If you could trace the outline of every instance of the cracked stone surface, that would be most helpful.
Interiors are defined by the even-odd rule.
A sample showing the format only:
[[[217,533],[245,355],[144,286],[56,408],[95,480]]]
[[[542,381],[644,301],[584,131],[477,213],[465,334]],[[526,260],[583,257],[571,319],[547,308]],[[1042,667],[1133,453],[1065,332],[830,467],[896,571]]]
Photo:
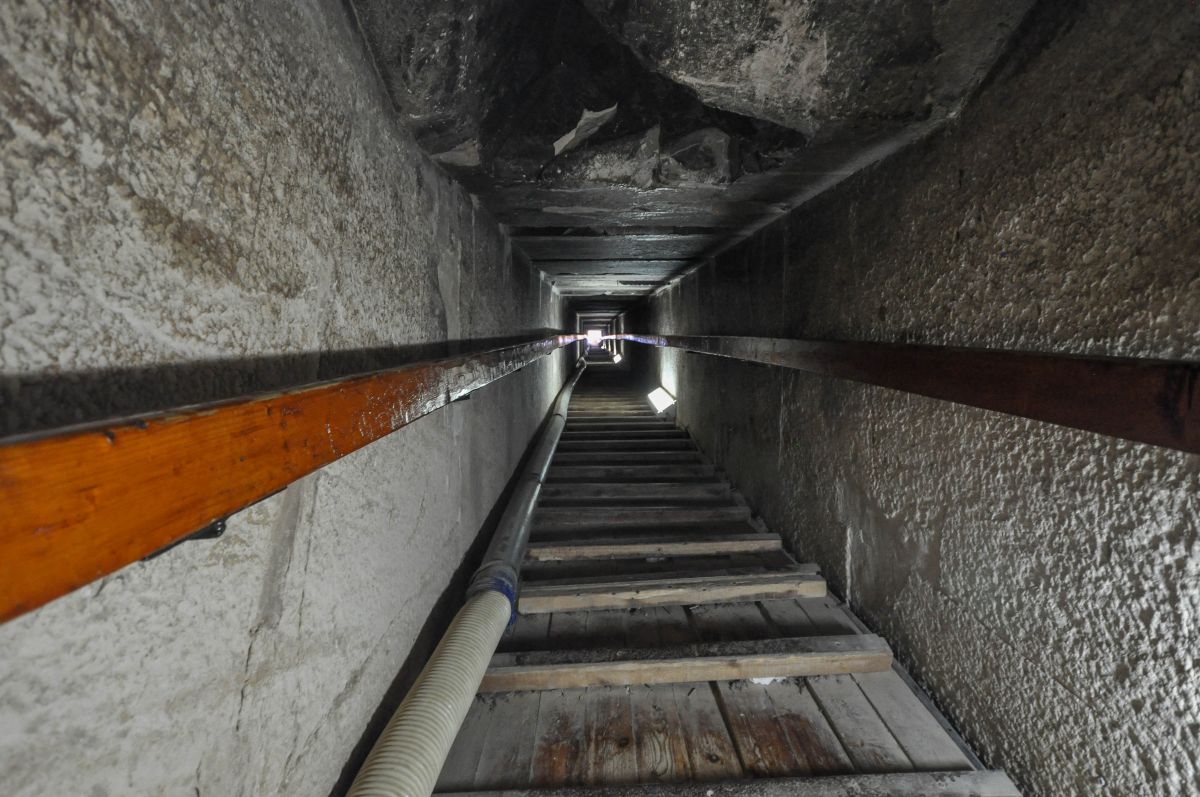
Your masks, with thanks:
[[[401,4],[378,0],[351,0],[396,105],[413,125],[427,150],[456,173],[501,220],[521,233],[560,237],[687,233],[713,228],[741,236],[774,219],[815,188],[871,163],[862,156],[894,139],[906,142],[935,128],[979,85],[1033,0],[899,0],[883,3],[780,2],[776,0],[670,0],[652,3],[596,0],[467,3],[460,0],[424,0]],[[621,261],[644,284],[633,289],[602,278],[598,292],[645,295],[665,281],[619,253],[620,240],[606,260]],[[615,115],[581,141],[570,136],[580,119],[616,107]],[[569,239],[561,252],[530,256],[536,266],[553,275],[553,263],[571,257]],[[683,222],[670,210],[683,200],[693,211]]]
[[[263,390],[405,361],[445,349],[445,341],[490,340],[560,326],[558,298],[481,207],[431,163],[397,121],[344,7],[324,0],[227,4],[111,2],[84,4],[39,0],[0,5],[0,432],[6,434]],[[222,539],[189,543],[108,577],[0,628],[0,791],[7,795],[244,794],[328,795],[441,591],[474,539],[562,381],[562,362],[542,361],[351,455],[231,518]]]
[[[999,0],[892,0],[888,2],[850,2],[762,0],[670,0],[666,2],[583,0],[585,6],[650,68],[691,89],[708,105],[780,124],[815,139],[878,131],[955,109],[992,64],[1004,39],[996,34],[1013,30],[1031,3]]]
[[[828,579],[887,640],[989,764],[1004,768],[1029,795],[1194,795],[1199,775],[1200,457],[863,385],[666,350],[656,361],[661,382],[679,398],[679,418],[800,556],[820,564]],[[1114,1],[1077,6],[1048,3],[1041,8],[995,79],[954,127],[851,179],[703,267],[655,300],[645,325],[653,332],[909,342],[1055,352],[1200,360],[1200,66],[1200,14],[1186,5],[1134,6]]]

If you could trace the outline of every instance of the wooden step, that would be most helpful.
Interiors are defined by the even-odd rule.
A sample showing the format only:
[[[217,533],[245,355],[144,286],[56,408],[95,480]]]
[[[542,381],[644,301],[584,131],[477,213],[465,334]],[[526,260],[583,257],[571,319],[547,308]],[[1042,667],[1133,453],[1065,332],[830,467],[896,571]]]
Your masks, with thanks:
[[[689,437],[666,439],[645,439],[633,437],[617,438],[602,440],[560,440],[556,451],[563,452],[624,451],[673,451],[680,450],[695,451],[696,447]]]
[[[586,558],[552,560],[526,559],[521,570],[522,582],[531,585],[557,583],[586,583],[590,581],[611,581],[616,573],[628,580],[639,578],[675,578],[716,572],[722,569],[757,568],[761,570],[784,570],[790,567],[801,567],[781,547],[757,551],[689,556]],[[807,630],[783,635],[797,636],[808,635]],[[814,564],[811,572],[818,572]]]
[[[557,451],[552,461],[552,465],[562,465],[615,464],[629,465],[675,463],[695,463],[704,461],[703,455],[697,451],[647,450],[649,451]]]
[[[767,533],[764,529],[748,520],[716,523],[700,523],[692,525],[660,526],[645,526],[582,528],[535,527],[531,529],[531,540],[538,542],[551,542],[574,541],[591,537],[600,537],[633,541],[670,534],[685,534],[694,539],[705,539],[723,536]]]
[[[568,500],[577,501],[607,501],[625,499],[661,499],[673,501],[692,499],[706,499],[728,497],[731,493],[730,486],[726,482],[711,481],[707,482],[651,482],[619,483],[589,482],[570,484],[548,484],[542,487],[540,495],[542,501]]]
[[[648,400],[644,398],[622,398],[602,399],[574,398],[570,403],[569,408],[607,408],[630,409],[646,409],[651,407]]]
[[[577,507],[549,506],[539,506],[534,512],[533,527],[538,531],[579,529],[661,527],[725,522],[750,519],[751,513],[747,506],[730,504],[725,506],[689,506],[685,505],[633,506],[609,506],[597,507],[582,511]]]
[[[583,430],[606,429],[612,427],[622,427],[634,429],[653,429],[657,428],[670,429],[678,428],[671,420],[657,416],[646,418],[641,417],[629,418],[603,419],[583,419],[568,417],[566,423],[566,429],[571,430],[579,429]]]
[[[675,428],[636,430],[629,429],[607,430],[565,430],[559,440],[580,442],[589,441],[599,442],[612,440],[635,439],[641,440],[662,439],[690,439],[687,433]]]
[[[771,572],[753,576],[737,575],[732,576],[712,575],[656,581],[615,580],[611,582],[546,586],[526,585],[520,591],[518,610],[524,614],[591,609],[612,609],[645,606],[685,605],[740,601],[752,601],[775,598],[821,597],[825,595],[825,580],[808,572]]]
[[[606,559],[600,562],[594,560],[564,564],[559,575],[550,569],[531,571],[523,584],[529,587],[572,587],[597,583],[611,583],[615,573],[626,584],[685,579],[697,579],[708,576],[757,576],[766,573],[818,573],[817,565],[806,562],[799,565],[782,551],[776,551],[775,562],[763,563],[750,553],[667,559],[655,563],[657,568],[631,567],[627,570],[601,566],[611,562],[628,563],[630,559]],[[702,562],[708,558],[708,568]],[[590,570],[581,564],[591,564]]]
[[[606,422],[602,425],[588,426],[569,424],[564,429],[564,435],[570,435],[572,439],[584,437],[605,437],[610,438],[615,436],[634,437],[661,435],[667,437],[688,436],[685,431],[669,423],[656,422],[652,424],[618,423]]]
[[[572,484],[585,481],[590,482],[603,481],[617,483],[646,480],[661,482],[668,480],[685,482],[697,480],[709,480],[715,475],[715,469],[713,465],[703,462],[672,464],[645,464],[623,465],[619,464],[597,465],[552,463],[547,475],[547,483],[556,484]]]
[[[498,654],[493,657],[479,690],[483,692],[539,690],[631,685],[810,676],[884,671],[891,667],[892,651],[880,637],[869,634],[851,635],[783,638],[738,642],[697,643],[664,647],[538,651]]]
[[[818,777],[769,777],[701,783],[685,781],[678,782],[588,786],[456,792],[439,792],[444,797],[591,797],[1021,797],[1021,793],[1003,771],[934,771],[879,774],[829,775]]]
[[[691,535],[677,534],[648,536],[635,539],[604,537],[581,540],[541,541],[528,543],[527,559],[540,562],[645,557],[675,557],[723,555],[781,550],[780,536],[773,534],[732,534],[699,538]]]

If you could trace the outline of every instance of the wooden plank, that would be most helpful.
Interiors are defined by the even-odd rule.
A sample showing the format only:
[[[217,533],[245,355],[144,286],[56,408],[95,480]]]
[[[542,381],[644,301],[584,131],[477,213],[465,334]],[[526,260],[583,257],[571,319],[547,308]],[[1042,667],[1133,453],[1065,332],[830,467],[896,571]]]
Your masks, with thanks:
[[[476,788],[504,789],[524,788],[530,786],[534,751],[537,741],[537,726],[542,692],[518,692],[499,696],[495,700],[491,728],[485,740],[475,773]]]
[[[765,555],[749,555],[702,557],[683,559],[641,560],[645,566],[618,569],[612,562],[624,563],[628,560],[608,560],[583,562],[591,568],[586,572],[576,572],[560,576],[532,570],[524,583],[531,587],[568,586],[612,583],[614,571],[622,574],[622,581],[628,584],[663,581],[676,581],[680,579],[743,576],[755,576],[768,573],[816,573],[816,566],[808,563],[797,564],[781,551],[770,562]],[[679,562],[684,566],[674,570],[670,563]]]
[[[691,764],[687,737],[681,730],[682,722],[676,702],[674,690],[669,686],[634,685],[630,689],[629,694],[633,721],[638,779],[642,782],[670,782],[691,779]]]
[[[952,402],[1192,453],[1200,453],[1200,362],[1143,358],[1092,357],[984,349],[867,342],[815,341],[769,338],[702,336],[655,336],[622,334],[620,339],[790,368],[885,387]]]
[[[781,550],[781,541],[777,534],[728,534],[697,539],[678,535],[659,535],[633,540],[614,538],[602,538],[556,542],[530,542],[526,553],[530,560],[544,562],[589,559],[611,559],[625,557],[688,557],[761,552]]]
[[[663,743],[665,755],[677,755],[680,741],[687,756],[686,769],[692,779],[700,782],[735,777],[743,774],[733,745],[707,684],[667,684],[651,687],[655,705],[661,705],[669,726],[666,731],[671,735]],[[695,635],[684,609],[676,605],[636,610],[645,617],[646,627],[654,629],[645,640],[631,632],[628,640],[630,645],[660,644],[665,646],[685,644],[695,641]],[[639,703],[634,699],[635,722],[639,735],[639,776],[644,781],[667,775],[654,762],[660,759],[652,750],[643,750],[643,745],[657,745],[655,738],[641,741],[645,719],[639,723]],[[681,775],[685,769],[676,756],[670,762]],[[657,724],[655,733],[662,733]]]
[[[770,639],[777,636],[765,619],[755,601],[732,603],[718,603],[689,607],[688,614],[692,625],[699,639],[709,642],[737,642]]]
[[[663,610],[658,607],[649,607],[625,610],[626,616],[625,628],[626,634],[625,646],[635,648],[648,648],[663,645],[659,624],[662,619],[658,613]]]
[[[599,685],[607,686],[818,675],[834,673],[873,672],[889,669],[893,657],[886,643],[875,635],[854,635],[750,640],[734,642],[699,643],[651,648],[601,648],[573,651],[537,651],[495,654],[480,687],[480,692],[572,688]],[[615,636],[591,632],[589,623],[589,635],[599,647]],[[604,614],[592,611],[593,618]]]
[[[626,642],[626,620],[630,611],[624,608],[615,610],[592,610],[587,613],[587,646],[589,651],[600,648],[624,647]],[[585,654],[573,651],[561,651],[560,655],[568,656]],[[537,653],[532,652],[526,655],[544,655],[545,651]],[[592,684],[581,684],[581,686],[587,686]]]
[[[686,644],[700,641],[696,635],[685,609],[679,606],[663,606],[644,609],[655,619],[659,638],[659,643],[665,646]]]
[[[781,636],[814,636],[826,633],[857,633],[857,629],[832,632],[818,628],[801,608],[798,600],[764,600],[759,604],[770,623]],[[804,602],[814,603],[822,599],[810,599]]]
[[[652,417],[644,417],[605,419],[585,419],[568,417],[565,429],[580,432],[607,431],[628,431],[632,432],[661,430],[666,431],[674,431],[678,429],[672,421],[656,415]]]
[[[817,629],[817,633],[834,634],[857,633],[859,629],[840,602],[832,596],[822,596],[815,599],[802,599],[795,602],[809,619],[809,623]]]
[[[644,394],[634,392],[606,395],[590,394],[585,392],[573,396],[569,406],[574,407],[603,406],[629,406],[644,407],[648,405]]]
[[[806,683],[859,772],[886,772],[909,771],[913,769],[912,763],[852,677],[848,675],[831,675],[811,678]]]
[[[715,472],[714,466],[709,463],[699,461],[694,463],[659,465],[632,464],[620,465],[569,465],[562,463],[552,463],[547,475],[547,482],[551,484],[564,483],[583,480],[592,481],[596,480],[625,481],[644,479],[659,481],[668,479],[681,480],[710,479]]]
[[[972,769],[971,762],[903,680],[890,669],[882,672],[855,674],[854,679],[915,767],[920,770],[945,770]]]
[[[730,497],[731,489],[728,483],[717,481],[704,482],[666,482],[610,483],[600,482],[569,484],[550,484],[543,486],[540,495],[541,502],[576,501],[616,501],[621,499],[662,500],[678,501],[690,499],[707,500]]]
[[[751,515],[749,508],[742,505],[731,504],[723,506],[694,505],[689,506],[654,505],[650,506],[613,506],[609,505],[592,507],[585,512],[576,507],[540,506],[535,511],[533,521],[535,530],[554,530],[636,527],[662,527],[704,523],[717,523],[748,519]]]
[[[643,440],[654,439],[688,439],[688,432],[675,428],[665,428],[661,429],[602,429],[580,430],[564,430],[559,439],[564,442],[576,442],[617,440],[635,438]]]
[[[518,614],[512,626],[502,639],[498,649],[505,651],[533,650],[546,649],[552,614],[525,615]]]
[[[586,690],[544,692],[540,699],[530,780],[532,787],[544,789],[585,784],[587,778],[587,766],[585,734]]]
[[[658,688],[671,688],[680,722],[679,728],[685,739],[692,776],[696,782],[719,781],[743,776],[745,771],[712,689],[708,683],[691,683]]]
[[[606,787],[637,782],[638,773],[636,749],[629,693],[624,687],[594,687],[587,690],[587,716],[585,729],[587,752],[587,783]]]
[[[750,601],[768,598],[795,597],[814,597],[824,593],[826,584],[822,578],[805,573],[772,573],[755,576],[709,576],[660,582],[635,582],[546,587],[526,586],[520,591],[519,604],[521,613],[535,613],[581,609],[617,608],[638,606],[699,604],[732,601]]]
[[[645,409],[649,407],[646,395],[642,393],[630,393],[621,395],[603,396],[581,394],[573,397],[569,405],[571,409],[581,408],[614,406],[625,408],[629,407]],[[591,351],[603,351],[605,350],[594,347],[589,347]]]
[[[533,542],[563,541],[576,541],[582,536],[595,535],[614,540],[626,539],[631,541],[645,537],[659,536],[666,532],[673,533],[686,533],[698,538],[744,534],[759,533],[758,527],[749,520],[732,522],[718,523],[700,523],[682,526],[652,526],[640,527],[634,526],[587,529],[542,527],[536,527],[530,531]]]
[[[803,771],[802,764],[791,747],[786,733],[776,718],[774,709],[763,685],[750,681],[724,682],[713,684],[741,761],[747,771],[758,777],[781,777]]]
[[[585,611],[564,611],[552,613],[547,642],[547,648],[572,649],[586,647],[588,643],[587,624],[589,612]]]
[[[744,780],[729,780],[707,783],[700,789],[695,783],[646,784],[605,788],[603,797],[715,797],[1021,797],[1021,793],[1004,773],[999,771],[975,771],[971,772],[937,772],[845,775],[816,778],[796,777]],[[472,797],[597,797],[594,789],[550,789],[542,791],[507,791],[471,792]]]
[[[425,362],[283,391],[78,427],[56,433],[7,439],[0,445],[0,621],[8,620],[155,552],[279,490],[298,479],[575,340],[576,334],[537,339],[515,346]]]
[[[703,463],[703,456],[697,451],[642,451],[632,452],[610,451],[598,451],[594,452],[556,452],[551,466],[557,466],[570,464],[587,465],[611,464],[620,465],[636,465],[678,463]]]
[[[649,450],[653,451],[694,450],[695,446],[690,438],[627,438],[609,439],[563,440],[558,445],[557,450],[563,452],[634,451]]]
[[[848,774],[854,771],[853,763],[802,679],[790,678],[770,684],[766,688],[778,723],[785,732],[798,761],[797,774],[827,775],[832,774]]]
[[[476,787],[475,775],[492,723],[495,699],[490,697],[476,696],[458,732],[435,785],[435,791],[451,791],[470,790]]]

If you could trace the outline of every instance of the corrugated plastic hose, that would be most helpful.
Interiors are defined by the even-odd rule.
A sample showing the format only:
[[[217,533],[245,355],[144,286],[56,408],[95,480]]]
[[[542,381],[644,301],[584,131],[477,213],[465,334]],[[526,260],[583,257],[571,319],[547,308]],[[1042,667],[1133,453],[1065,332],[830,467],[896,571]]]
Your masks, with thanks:
[[[586,365],[581,359],[574,374],[560,392],[529,463],[499,521],[496,532],[481,565],[472,578],[467,599],[408,694],[383,731],[351,787],[348,797],[428,797],[433,788],[496,648],[515,612],[520,565],[524,558],[534,507],[565,421],[570,396]]]
[[[439,774],[492,656],[509,622],[511,611],[509,599],[498,591],[488,591],[475,593],[460,610],[416,682],[382,733],[351,788],[349,797],[417,797],[431,794]]]

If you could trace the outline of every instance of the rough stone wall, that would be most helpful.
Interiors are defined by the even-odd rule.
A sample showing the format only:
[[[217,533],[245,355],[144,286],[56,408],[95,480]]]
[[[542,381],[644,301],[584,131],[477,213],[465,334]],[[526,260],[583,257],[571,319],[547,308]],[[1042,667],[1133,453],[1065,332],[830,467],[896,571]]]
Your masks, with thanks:
[[[726,469],[772,528],[784,534],[802,556],[820,563],[831,582],[888,640],[989,763],[1005,768],[1031,794],[1183,795],[1197,789],[1200,716],[1200,457],[802,373],[668,351],[655,356],[659,378],[679,396],[679,418]],[[1091,354],[1200,359],[1200,15],[1189,3],[1132,4],[1114,1],[1083,4],[1041,3],[1003,66],[953,127],[847,182],[661,294],[648,310],[650,331],[930,343]]]
[[[0,432],[5,434],[308,381],[441,351],[446,341],[489,341],[561,325],[558,296],[517,256],[495,223],[423,156],[397,123],[345,9],[334,0],[241,3],[59,2],[0,3],[0,266],[4,274],[0,312]],[[564,377],[561,357],[544,360],[341,460],[232,518],[222,540],[188,543],[87,587],[0,628],[0,791],[6,795],[82,794],[324,795],[334,784],[433,605],[486,519]]]

